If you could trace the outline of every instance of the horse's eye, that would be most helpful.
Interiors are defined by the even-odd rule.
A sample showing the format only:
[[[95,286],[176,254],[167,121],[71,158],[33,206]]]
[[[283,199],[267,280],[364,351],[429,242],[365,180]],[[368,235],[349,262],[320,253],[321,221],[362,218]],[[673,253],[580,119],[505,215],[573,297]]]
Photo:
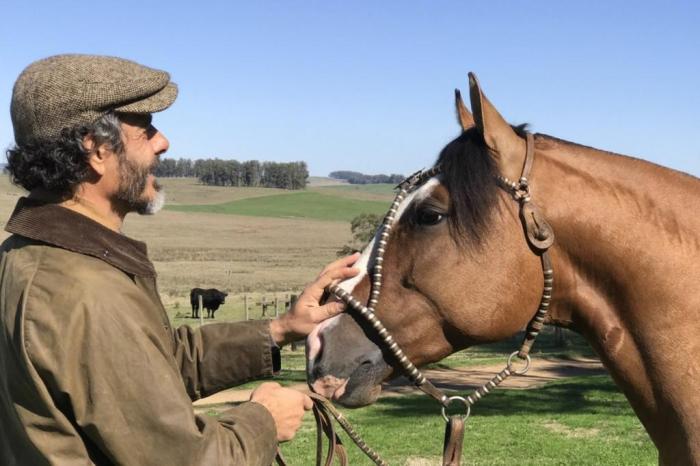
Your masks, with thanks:
[[[435,225],[441,222],[445,218],[445,214],[439,212],[431,209],[418,209],[415,214],[415,220],[418,225]]]

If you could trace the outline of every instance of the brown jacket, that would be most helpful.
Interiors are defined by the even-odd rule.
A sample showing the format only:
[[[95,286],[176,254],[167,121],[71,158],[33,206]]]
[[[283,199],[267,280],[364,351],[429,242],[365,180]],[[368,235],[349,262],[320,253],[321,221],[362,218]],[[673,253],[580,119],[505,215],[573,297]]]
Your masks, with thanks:
[[[277,447],[274,420],[264,406],[246,402],[215,417],[194,415],[191,401],[246,381],[272,374],[273,368],[268,322],[254,322],[211,324],[195,330],[187,326],[172,329],[156,289],[156,272],[147,257],[146,245],[112,231],[83,216],[59,206],[21,198],[5,229],[14,234],[0,246],[0,464],[5,466],[118,464],[129,465],[271,465]]]

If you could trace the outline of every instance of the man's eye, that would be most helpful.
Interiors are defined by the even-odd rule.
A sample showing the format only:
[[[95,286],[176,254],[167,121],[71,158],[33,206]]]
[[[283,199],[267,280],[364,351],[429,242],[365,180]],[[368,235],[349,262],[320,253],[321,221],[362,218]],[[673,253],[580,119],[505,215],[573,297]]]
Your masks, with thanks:
[[[416,211],[415,220],[418,225],[435,225],[441,222],[446,216],[445,214],[429,209],[420,209]]]

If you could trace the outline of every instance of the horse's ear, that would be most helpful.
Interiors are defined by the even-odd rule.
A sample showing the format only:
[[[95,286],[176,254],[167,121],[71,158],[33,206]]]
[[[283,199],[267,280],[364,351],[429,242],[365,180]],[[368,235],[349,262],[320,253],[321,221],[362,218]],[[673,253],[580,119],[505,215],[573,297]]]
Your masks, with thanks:
[[[457,114],[458,120],[463,131],[466,131],[471,128],[476,124],[472,115],[466,107],[461,96],[459,89],[455,89],[455,103]]]
[[[516,134],[512,128],[503,118],[482,92],[476,76],[470,72],[469,77],[471,106],[474,113],[474,118],[477,129],[482,135],[487,145],[498,162],[501,174],[513,180],[517,180],[521,172],[526,146],[525,141]]]

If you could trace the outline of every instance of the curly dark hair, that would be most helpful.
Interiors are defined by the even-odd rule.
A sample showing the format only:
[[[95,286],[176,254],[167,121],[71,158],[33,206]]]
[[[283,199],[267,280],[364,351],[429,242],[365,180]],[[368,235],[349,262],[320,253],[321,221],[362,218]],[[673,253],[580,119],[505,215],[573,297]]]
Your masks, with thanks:
[[[8,162],[6,168],[10,175],[12,182],[30,191],[39,188],[64,196],[72,195],[79,184],[89,176],[88,153],[83,144],[85,136],[91,135],[96,147],[107,143],[115,152],[120,153],[123,149],[119,117],[110,112],[91,125],[83,125],[64,129],[59,138],[52,140],[41,140],[15,146],[6,152]]]

